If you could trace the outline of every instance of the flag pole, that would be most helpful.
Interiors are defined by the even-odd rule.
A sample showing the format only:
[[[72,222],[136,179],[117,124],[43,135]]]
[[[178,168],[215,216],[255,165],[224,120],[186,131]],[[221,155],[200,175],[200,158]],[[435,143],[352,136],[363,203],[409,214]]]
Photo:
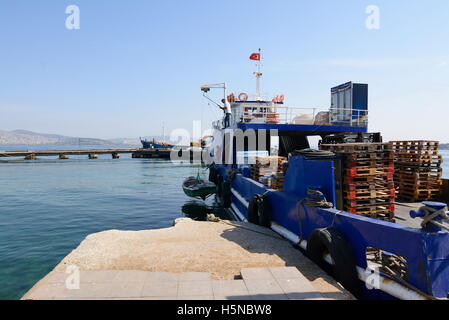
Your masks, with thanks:
[[[258,70],[259,71],[255,72],[256,78],[256,100],[259,101],[261,100],[260,91],[260,79],[262,75],[261,70],[261,58],[262,60],[261,48],[259,48],[259,55],[258,66]]]

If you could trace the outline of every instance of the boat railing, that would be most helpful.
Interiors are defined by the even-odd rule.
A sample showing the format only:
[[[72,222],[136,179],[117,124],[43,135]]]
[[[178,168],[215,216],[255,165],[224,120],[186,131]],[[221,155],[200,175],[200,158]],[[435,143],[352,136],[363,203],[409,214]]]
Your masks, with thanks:
[[[234,124],[243,123],[284,124],[313,125],[330,125],[363,126],[367,126],[368,122],[368,110],[332,108],[327,111],[322,111],[318,108],[308,107],[289,107],[277,104],[272,105],[250,106],[244,105],[233,108],[233,120]]]

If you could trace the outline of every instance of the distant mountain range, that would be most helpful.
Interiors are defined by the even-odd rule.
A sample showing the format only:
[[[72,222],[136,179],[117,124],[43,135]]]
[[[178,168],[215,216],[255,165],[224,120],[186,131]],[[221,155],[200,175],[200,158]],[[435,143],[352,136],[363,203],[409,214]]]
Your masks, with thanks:
[[[24,130],[4,131],[0,130],[0,145],[85,145],[108,146],[121,146],[140,145],[139,139],[119,139],[107,140],[91,138],[71,137],[61,135],[40,133]]]
[[[445,150],[449,150],[449,143],[445,143],[447,144],[441,144],[440,143],[439,148]]]

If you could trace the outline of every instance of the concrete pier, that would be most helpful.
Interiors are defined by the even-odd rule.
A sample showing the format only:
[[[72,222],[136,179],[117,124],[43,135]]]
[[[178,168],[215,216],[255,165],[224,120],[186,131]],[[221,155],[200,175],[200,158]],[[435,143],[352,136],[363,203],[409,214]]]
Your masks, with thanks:
[[[289,243],[272,231],[249,223],[238,223],[226,221],[212,222],[200,222],[184,218],[176,220],[175,227],[157,230],[133,231],[123,231],[111,230],[90,235],[73,251],[58,264],[53,271],[36,284],[22,299],[203,299],[331,299],[340,300],[353,299],[352,295],[345,290],[332,278],[326,274]],[[79,289],[67,289],[73,270],[79,270]]]

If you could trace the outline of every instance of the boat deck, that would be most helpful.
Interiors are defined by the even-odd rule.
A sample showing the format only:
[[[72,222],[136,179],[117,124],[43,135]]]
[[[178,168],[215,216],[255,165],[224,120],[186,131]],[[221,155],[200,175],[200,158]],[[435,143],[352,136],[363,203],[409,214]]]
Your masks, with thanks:
[[[396,223],[409,227],[414,228],[421,229],[421,225],[422,219],[418,218],[414,219],[410,217],[410,211],[413,210],[418,210],[421,206],[422,208],[423,204],[419,202],[419,203],[396,202],[396,208],[395,213]],[[446,221],[445,223],[449,226],[449,222]]]

